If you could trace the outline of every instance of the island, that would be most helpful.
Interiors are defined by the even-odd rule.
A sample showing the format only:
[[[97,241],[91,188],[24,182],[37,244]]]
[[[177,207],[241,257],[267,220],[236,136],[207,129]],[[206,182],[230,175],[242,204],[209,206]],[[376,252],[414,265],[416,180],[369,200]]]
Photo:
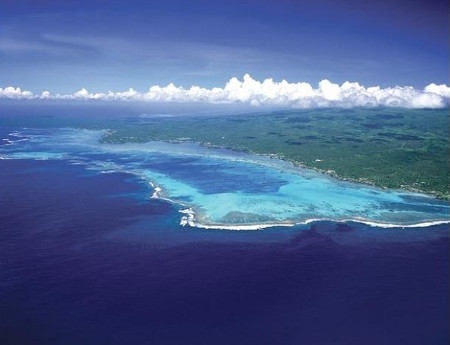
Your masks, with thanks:
[[[296,165],[314,169],[341,179],[392,189],[401,189],[429,194],[442,199],[449,200],[448,175],[449,170],[448,149],[448,128],[449,114],[448,109],[355,108],[351,109],[324,109],[288,110],[217,116],[180,116],[146,115],[128,117],[126,122],[116,125],[103,136],[102,141],[109,143],[121,143],[158,141],[198,143],[206,147],[223,148],[255,154],[265,155],[289,161]]]

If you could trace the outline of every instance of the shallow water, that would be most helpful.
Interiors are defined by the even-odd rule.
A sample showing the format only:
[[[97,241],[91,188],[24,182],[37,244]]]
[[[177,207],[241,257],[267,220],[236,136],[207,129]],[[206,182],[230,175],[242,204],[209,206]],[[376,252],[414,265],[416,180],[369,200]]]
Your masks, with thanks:
[[[140,177],[158,189],[157,193],[149,193],[155,197],[163,197],[192,210],[191,215],[180,215],[182,222],[190,225],[236,229],[251,229],[271,225],[303,223],[313,220],[322,219],[341,221],[355,220],[387,226],[396,225],[425,225],[435,222],[448,222],[449,203],[423,195],[401,191],[388,191],[369,186],[341,181],[311,170],[298,168],[286,162],[269,158],[224,150],[204,148],[194,144],[176,144],[157,142],[141,144],[106,144],[98,143],[103,131],[64,129],[17,129],[3,134],[4,139],[0,152],[0,158],[7,159],[67,160],[73,164],[79,164],[99,172],[127,172]]]

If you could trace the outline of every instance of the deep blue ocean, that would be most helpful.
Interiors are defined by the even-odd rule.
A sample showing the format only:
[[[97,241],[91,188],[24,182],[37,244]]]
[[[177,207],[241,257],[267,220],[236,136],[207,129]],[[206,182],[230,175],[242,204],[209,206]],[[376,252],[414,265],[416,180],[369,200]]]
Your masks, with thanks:
[[[324,221],[287,228],[275,227],[259,231],[206,230],[180,226],[179,206],[160,199],[149,199],[150,186],[135,175],[122,172],[103,173],[63,160],[10,159],[0,161],[0,344],[203,344],[396,344],[449,344],[449,239],[448,224],[421,228],[380,228],[352,222],[342,223]]]

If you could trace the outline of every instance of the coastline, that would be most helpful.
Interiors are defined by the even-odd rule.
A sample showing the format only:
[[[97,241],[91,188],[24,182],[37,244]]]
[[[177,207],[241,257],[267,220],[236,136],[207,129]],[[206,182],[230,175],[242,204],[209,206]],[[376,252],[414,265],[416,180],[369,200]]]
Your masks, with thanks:
[[[283,161],[291,164],[295,167],[300,168],[313,170],[318,173],[332,177],[342,181],[365,185],[374,187],[385,190],[396,191],[403,191],[422,194],[440,200],[450,201],[450,195],[444,196],[438,192],[421,190],[421,189],[406,186],[397,188],[391,188],[376,184],[376,183],[365,178],[357,178],[345,177],[338,174],[333,170],[329,169],[323,169],[308,165],[304,163],[288,158],[281,154],[275,153],[261,153],[250,150],[240,150],[230,147],[225,147],[207,143],[191,141],[178,141],[165,141],[169,143],[183,143],[188,142],[196,144],[206,148],[219,149],[225,149],[236,152],[240,152]]]
[[[150,180],[147,175],[125,170],[127,172],[140,176],[152,189],[149,199],[161,199],[188,209],[179,211],[183,214],[180,221],[180,225],[184,226],[188,225],[192,227],[208,229],[239,230],[259,230],[271,227],[291,227],[297,225],[304,225],[309,223],[322,221],[343,222],[358,222],[373,226],[387,228],[396,228],[425,227],[434,225],[450,223],[448,215],[438,218],[412,224],[404,223],[391,223],[363,218],[317,218],[303,219],[299,216],[297,220],[293,214],[293,219],[265,221],[257,223],[215,223],[210,221],[206,215],[202,215],[201,209],[196,209],[196,205],[186,205],[184,202],[173,199],[159,186],[155,182]],[[293,172],[303,175],[313,175],[318,174],[332,178],[337,178],[329,174],[325,174],[318,169],[310,168],[295,161],[284,159],[274,154],[261,154],[232,150],[228,148],[189,142],[199,147],[204,147],[205,152],[199,151],[194,151],[198,154],[208,154],[207,149],[220,149],[224,151],[229,151],[230,159],[235,160],[240,160]],[[213,151],[210,153],[219,157],[226,156],[227,152]],[[347,179],[339,179],[339,180],[360,185],[365,184]],[[51,156],[44,159],[64,158],[61,156]],[[161,141],[173,145],[180,142]],[[37,159],[42,157],[25,157]],[[233,153],[237,153],[235,158]],[[20,134],[15,132],[16,136]],[[98,136],[95,141],[98,142]]]
[[[436,191],[424,190],[410,186],[401,186],[393,188],[378,184],[375,182],[363,177],[357,178],[342,176],[331,169],[324,169],[309,165],[299,161],[285,157],[283,154],[277,153],[261,153],[246,149],[240,149],[229,146],[221,146],[206,142],[191,140],[188,138],[183,138],[183,140],[177,139],[158,139],[147,141],[145,142],[163,142],[171,144],[194,144],[204,148],[213,149],[220,149],[262,157],[279,160],[291,164],[294,168],[308,169],[316,172],[342,181],[364,185],[375,187],[384,190],[410,192],[425,195],[439,200],[450,201],[450,194],[444,195],[441,193]],[[100,142],[112,144],[128,144],[125,142],[116,142],[108,140],[108,134],[116,132],[113,130],[109,131],[100,140]]]

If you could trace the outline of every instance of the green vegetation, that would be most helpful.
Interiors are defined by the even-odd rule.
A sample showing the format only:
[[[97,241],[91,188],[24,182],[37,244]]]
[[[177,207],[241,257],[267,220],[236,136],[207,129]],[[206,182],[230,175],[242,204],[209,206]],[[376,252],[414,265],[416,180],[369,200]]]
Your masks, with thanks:
[[[445,199],[449,199],[448,176],[448,124],[449,118],[448,109],[438,110],[410,110],[394,109],[320,109],[225,116],[195,117],[145,117],[130,119],[122,126],[109,132],[103,139],[106,142],[118,143],[160,140],[180,142],[186,141],[199,143],[206,146],[226,148],[260,154],[268,154],[342,178],[389,188],[400,188],[428,193]]]

